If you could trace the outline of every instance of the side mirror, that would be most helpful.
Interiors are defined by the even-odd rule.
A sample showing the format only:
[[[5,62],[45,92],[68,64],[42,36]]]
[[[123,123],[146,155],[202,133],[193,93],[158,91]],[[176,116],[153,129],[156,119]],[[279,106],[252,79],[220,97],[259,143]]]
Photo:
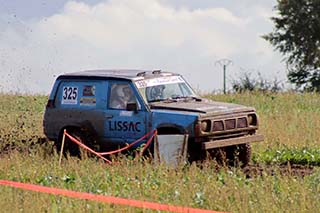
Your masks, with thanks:
[[[137,111],[138,110],[137,105],[137,103],[135,102],[131,102],[133,103],[127,103],[126,108],[127,111]]]

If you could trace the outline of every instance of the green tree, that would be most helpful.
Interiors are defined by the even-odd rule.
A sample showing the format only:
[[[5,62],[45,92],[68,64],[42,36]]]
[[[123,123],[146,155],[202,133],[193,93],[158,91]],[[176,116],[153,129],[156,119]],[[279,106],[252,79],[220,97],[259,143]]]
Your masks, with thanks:
[[[295,84],[299,88],[310,90],[315,90],[320,92],[320,0],[278,0],[275,8],[278,14],[274,17],[271,18],[276,28],[270,33],[262,37],[271,43],[271,44],[285,56],[285,60],[287,64],[288,74],[288,78],[290,82]]]

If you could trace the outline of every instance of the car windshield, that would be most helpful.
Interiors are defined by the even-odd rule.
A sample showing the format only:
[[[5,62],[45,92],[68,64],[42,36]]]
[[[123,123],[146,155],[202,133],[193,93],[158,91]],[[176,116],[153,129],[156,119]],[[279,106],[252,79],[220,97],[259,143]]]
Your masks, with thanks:
[[[140,80],[136,81],[135,83],[145,101],[149,103],[153,102],[166,101],[170,101],[170,100],[174,101],[178,99],[196,98],[196,95],[192,89],[185,81],[181,76],[166,76],[164,77],[154,78],[150,79]]]

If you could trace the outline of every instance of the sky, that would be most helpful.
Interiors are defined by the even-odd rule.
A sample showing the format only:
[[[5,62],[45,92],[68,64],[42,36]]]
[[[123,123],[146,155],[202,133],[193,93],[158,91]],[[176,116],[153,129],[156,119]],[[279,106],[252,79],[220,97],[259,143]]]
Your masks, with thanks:
[[[49,94],[55,79],[59,75],[65,73],[91,69],[159,69],[182,74],[197,91],[205,92],[222,91],[223,85],[223,70],[220,63],[221,59],[227,59],[233,62],[226,68],[227,89],[231,89],[231,83],[235,81],[245,73],[251,73],[255,77],[259,72],[265,79],[285,81],[286,77],[285,65],[282,56],[265,40],[260,37],[274,30],[270,17],[277,15],[274,9],[277,0],[245,0],[239,1],[223,0],[84,0],[70,1],[56,0],[52,1],[42,0],[0,0],[0,91],[5,92],[36,94]]]

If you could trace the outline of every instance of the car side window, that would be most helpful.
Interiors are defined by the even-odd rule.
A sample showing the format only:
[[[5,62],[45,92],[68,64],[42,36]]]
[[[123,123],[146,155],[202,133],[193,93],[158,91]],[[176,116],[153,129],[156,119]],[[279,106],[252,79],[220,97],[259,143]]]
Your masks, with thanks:
[[[128,83],[112,83],[110,87],[110,93],[108,102],[109,104],[109,108],[116,109],[120,109],[125,110],[127,106],[128,103],[137,103],[137,101],[133,91],[131,87]]]

